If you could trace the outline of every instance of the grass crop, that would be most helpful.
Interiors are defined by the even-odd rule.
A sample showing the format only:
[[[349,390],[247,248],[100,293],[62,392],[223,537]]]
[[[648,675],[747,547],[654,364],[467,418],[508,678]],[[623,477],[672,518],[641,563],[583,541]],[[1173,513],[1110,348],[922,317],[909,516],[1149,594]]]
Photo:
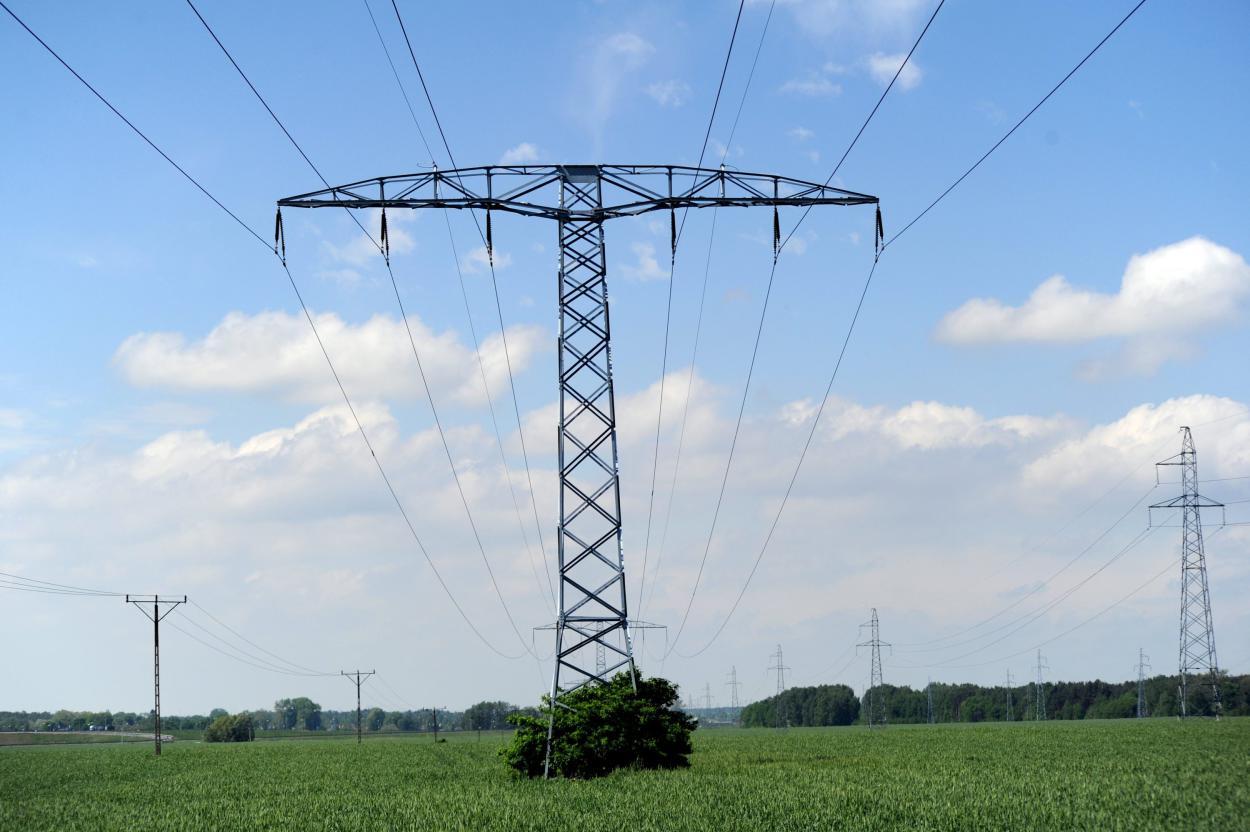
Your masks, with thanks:
[[[891,727],[879,732],[861,728],[697,731],[690,770],[622,773],[582,783],[515,780],[496,757],[503,737],[453,734],[437,746],[427,737],[383,737],[355,743],[311,740],[219,745],[173,742],[159,759],[139,745],[11,748],[0,750],[0,829],[113,830],[237,829],[362,830],[698,830],[1153,830],[1243,830],[1250,815],[1250,718],[1219,721],[1138,720]]]

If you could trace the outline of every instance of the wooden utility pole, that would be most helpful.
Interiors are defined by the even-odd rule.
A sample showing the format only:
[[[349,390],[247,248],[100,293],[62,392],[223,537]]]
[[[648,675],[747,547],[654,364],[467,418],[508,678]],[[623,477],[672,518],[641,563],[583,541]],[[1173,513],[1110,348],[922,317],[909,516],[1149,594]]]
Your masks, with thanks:
[[[357,731],[358,744],[362,742],[362,721],[361,698],[361,687],[364,681],[377,672],[374,670],[364,672],[357,670],[353,672],[340,671],[341,675],[345,676],[355,684],[357,692],[356,725]]]
[[[154,634],[154,754],[160,757],[162,744],[161,729],[159,631],[159,622],[179,605],[187,602],[187,595],[180,599],[164,599],[157,595],[146,596],[126,594],[125,599],[126,603],[134,604],[141,612],[153,622]],[[146,607],[149,602],[153,606],[150,613]],[[162,611],[161,605],[167,607]]]

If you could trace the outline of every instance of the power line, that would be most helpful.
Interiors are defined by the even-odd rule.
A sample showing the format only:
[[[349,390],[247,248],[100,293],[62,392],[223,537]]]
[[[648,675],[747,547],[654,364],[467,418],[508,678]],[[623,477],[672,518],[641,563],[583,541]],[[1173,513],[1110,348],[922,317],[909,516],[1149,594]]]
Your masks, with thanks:
[[[382,254],[420,377],[451,472],[476,544],[496,595],[515,634],[524,649],[528,650],[500,588],[487,555],[459,476],[424,369],[411,327],[389,259],[383,249],[368,233],[353,212],[344,205],[344,209]],[[189,6],[224,54],[291,143],[326,187],[332,187],[266,101],[195,6],[192,0],[185,0]]]
[[[1050,638],[1022,650],[984,662],[958,665],[944,662],[939,664],[923,665],[907,665],[911,667],[960,669],[976,668],[998,663],[1027,654],[1068,636],[1116,608],[1156,581],[1181,562],[1178,558],[1169,563],[1160,571],[1111,604],[1072,627]]]
[[[390,494],[423,556],[444,592],[462,618],[482,643],[499,655],[506,658],[519,658],[522,654],[511,655],[501,651],[487,639],[460,605],[431,558],[388,477],[354,408],[293,276],[285,262],[278,258],[293,290],[350,413]],[[236,215],[141,131],[75,70],[1,0],[0,6],[51,55],[103,103],[137,135],[216,205],[277,257],[277,252],[254,230]]]
[[[672,299],[675,280],[675,258],[678,244],[689,210],[688,206],[683,212],[680,230],[673,228],[670,258],[670,275],[667,290],[660,382],[647,517],[645,530],[644,555],[640,577],[639,594],[640,610],[646,582],[652,527],[655,491],[658,468],[658,456],[663,418],[671,324]],[[717,112],[746,0],[740,1],[730,39],[696,167],[701,169]],[[688,406],[689,386],[686,397]],[[771,19],[772,6],[768,12]],[[743,102],[747,93],[744,89]]]
[[[219,200],[141,131],[72,67],[1,0],[0,6],[50,54],[137,135],[224,212],[269,250],[269,243]]]
[[[313,669],[291,661],[263,647],[244,636],[215,616],[195,601],[188,602],[214,622],[245,643],[291,667],[309,674],[318,675],[335,675],[331,672]]]
[[[922,211],[884,244],[883,249],[892,244],[940,202],[990,156],[1052,96],[1145,4],[1146,0],[1140,0],[1078,63],[987,151]]]
[[[1155,490],[1159,486],[1151,486],[1130,508],[1058,570],[1012,602],[992,615],[964,629],[936,638],[914,643],[900,643],[900,648],[922,648],[917,650],[904,649],[900,652],[928,652],[936,650],[948,649],[951,645],[944,647],[927,647],[971,632],[996,619],[1013,609],[1048,586],[1056,578],[1065,572],[1101,542],[1117,527],[1132,514],[1136,512],[1138,508]],[[980,637],[974,637],[971,641],[962,643],[970,643]]]
[[[774,520],[764,544],[743,587],[733,605],[728,615],[716,632],[706,645],[691,655],[698,655],[708,648],[720,635],[736,610],[758,567],[787,504],[795,481],[799,473],[828,401],[828,397],[845,353],[846,347],[852,334],[869,287],[870,287],[880,255],[888,245],[898,238],[903,232],[899,232],[886,243],[882,247],[871,267],[845,340],[826,389],[825,395],[819,407],[790,483],[777,511]],[[1064,79],[1042,98],[1043,99],[1013,127],[975,164],[924,211],[910,222],[903,230],[911,227],[939,201],[955,187],[997,148],[1047,100],[1075,74],[1085,62],[1105,44],[1108,39],[1144,4],[1145,0],[1140,0],[1127,16],[1118,23],[1068,74]],[[940,2],[908,55],[913,53],[941,7]],[[782,249],[798,229],[800,223],[797,223],[781,244]],[[906,64],[906,59],[895,74],[895,81]],[[888,86],[885,92],[890,91]]]
[[[405,699],[381,676],[377,675],[375,678],[390,694],[400,705],[405,707],[410,710],[417,710]]]
[[[121,597],[124,593],[113,592],[63,584],[30,578],[8,572],[0,572],[0,586],[7,588],[55,594],[77,595],[107,597]]]
[[[542,594],[543,586],[537,574],[533,553],[517,499],[490,388],[486,374],[479,340],[468,297],[455,236],[450,222],[448,209],[443,209],[443,215],[477,362],[500,458],[531,569]],[[434,162],[433,153],[413,108],[405,87],[398,73],[372,11],[368,0],[363,0],[364,4],[396,82],[422,143]],[[545,591],[553,606],[556,604],[552,580],[548,564],[535,502],[532,500],[543,565],[547,578]],[[518,412],[518,429],[521,429]],[[491,264],[493,274],[493,257]]]
[[[876,103],[846,149],[826,181],[826,185],[832,181],[843,163],[849,155],[906,67],[944,4],[945,0],[940,0],[902,62],[889,82]],[[799,219],[779,247],[782,250],[796,232],[807,216],[810,211],[810,206],[801,214]]]
[[[1054,600],[1002,626],[967,640],[953,643],[941,649],[948,650],[972,644],[1007,630],[1003,635],[972,650],[949,659],[949,661],[957,661],[975,654],[995,644],[1000,643],[1039,619],[1067,599],[1141,543],[1154,532],[1157,527],[1148,527],[1140,532],[1110,558],[1087,576],[1070,587]],[[941,664],[922,666],[943,666]]]
[[[221,643],[228,650],[234,653],[225,653],[233,658],[244,657],[249,664],[274,672],[286,675],[306,677],[313,676],[323,676],[335,674],[316,672],[307,672],[286,668],[272,661],[250,653],[232,644],[224,638],[211,631],[193,619],[183,613],[182,618],[188,623],[208,636]]]
[[[714,511],[711,529],[688,605],[673,644],[673,650],[682,633],[700,583],[701,577],[719,514],[741,424],[780,253],[796,232],[810,210],[810,206],[800,217],[787,236],[776,247],[766,289],[752,352],[724,475]],[[878,252],[871,267],[828,386],[825,397],[794,472],[760,555],[766,548],[788,499],[824,407],[874,275],[879,256]],[[842,163],[855,145],[923,39],[945,2],[941,0],[923,28],[895,74],[827,180],[826,184],[832,181]],[[691,655],[697,656],[709,647],[721,633],[737,606],[759,563],[758,556],[747,582],[726,619],[706,645]]]
[[[182,634],[205,647],[233,660],[264,671],[294,676],[305,676],[309,674],[302,674],[291,671],[280,670],[273,666],[248,659],[227,651],[197,636],[193,633],[180,627],[173,621],[168,621],[167,625],[182,633]]]
[[[721,635],[738,608],[757,571],[777,528],[813,440],[853,333],[873,278],[879,258],[875,257],[860,294],[859,299],[820,404],[795,467],[761,548],[743,585],[725,617],[706,644],[685,657],[692,658],[706,651]]]
[[[547,561],[542,525],[539,519],[523,422],[519,410],[519,404],[507,335],[507,329],[504,323],[493,254],[493,242],[487,238],[478,220],[476,211],[469,210],[478,234],[487,252],[489,271],[511,395],[520,443],[537,534],[545,568]],[[414,68],[416,72],[446,153],[453,170],[458,167],[410,39],[397,3],[392,0],[392,6]],[[457,173],[457,181],[462,181]],[[547,578],[551,582],[550,571]]]
[[[665,516],[652,583],[651,599],[653,597],[662,565],[681,464],[689,412],[690,397],[693,386],[710,273],[710,259],[716,235],[718,208],[713,207],[712,217],[691,356],[674,460],[674,466],[666,503]],[[721,158],[723,166],[733,140],[755,72],[775,6],[773,0],[762,28],[758,45]],[[661,376],[661,395],[663,395],[666,375],[667,334],[665,344],[665,358]],[[647,531],[647,550],[649,546],[651,528],[651,508],[649,504]],[[658,458],[660,414],[658,414],[655,452]],[[653,459],[652,498],[654,497],[656,460]],[[643,604],[650,600],[643,597],[641,585],[639,596],[641,616]],[[646,579],[646,553],[645,551],[642,576],[644,583]],[[669,294],[671,311],[671,297],[673,277],[671,268]],[[670,313],[666,311],[666,332],[669,324]],[[686,216],[687,208],[682,217],[683,231]],[[682,235],[679,229],[677,240]],[[675,266],[675,246],[673,264]]]
[[[433,166],[435,162],[433,153],[403,84],[372,10],[369,0],[362,0],[380,44],[415,127],[419,135]]]

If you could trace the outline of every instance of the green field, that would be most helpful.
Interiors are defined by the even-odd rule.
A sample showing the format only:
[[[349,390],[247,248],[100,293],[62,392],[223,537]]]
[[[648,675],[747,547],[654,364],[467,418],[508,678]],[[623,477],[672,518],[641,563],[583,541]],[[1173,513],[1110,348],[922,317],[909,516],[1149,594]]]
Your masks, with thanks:
[[[697,731],[691,769],[674,772],[625,772],[589,783],[514,780],[495,758],[501,736],[454,735],[438,746],[427,737],[378,738],[361,746],[338,740],[279,741],[234,745],[175,742],[157,760],[147,746],[131,745],[0,749],[0,828],[8,830],[270,829],[657,830],[960,830],[964,829],[1145,830],[1245,830],[1250,816],[1250,718],[1209,721],[1136,720],[892,727],[875,733],[862,728]]]

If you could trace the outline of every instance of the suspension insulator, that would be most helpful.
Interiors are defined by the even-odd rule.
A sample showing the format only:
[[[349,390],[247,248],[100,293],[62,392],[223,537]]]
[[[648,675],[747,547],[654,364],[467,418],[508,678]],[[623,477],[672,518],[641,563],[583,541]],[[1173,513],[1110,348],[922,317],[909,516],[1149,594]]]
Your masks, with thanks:
[[[389,238],[386,211],[384,206],[381,213],[381,224],[380,235],[383,252],[384,257],[389,265]]]
[[[773,226],[774,234],[774,258],[776,259],[779,255],[781,240],[781,236],[778,207],[774,206],[774,221]]]
[[[486,245],[488,257],[491,266],[493,269],[493,244],[492,223],[491,212],[489,208],[486,211]]]
[[[675,209],[670,208],[670,222],[671,244],[671,255],[674,259],[677,246],[677,224],[675,216]]]
[[[878,251],[883,248],[884,240],[884,235],[882,215],[879,204],[876,209],[876,247]]]
[[[276,211],[274,238],[274,254],[280,257],[285,266],[285,245],[283,221],[280,207]]]

